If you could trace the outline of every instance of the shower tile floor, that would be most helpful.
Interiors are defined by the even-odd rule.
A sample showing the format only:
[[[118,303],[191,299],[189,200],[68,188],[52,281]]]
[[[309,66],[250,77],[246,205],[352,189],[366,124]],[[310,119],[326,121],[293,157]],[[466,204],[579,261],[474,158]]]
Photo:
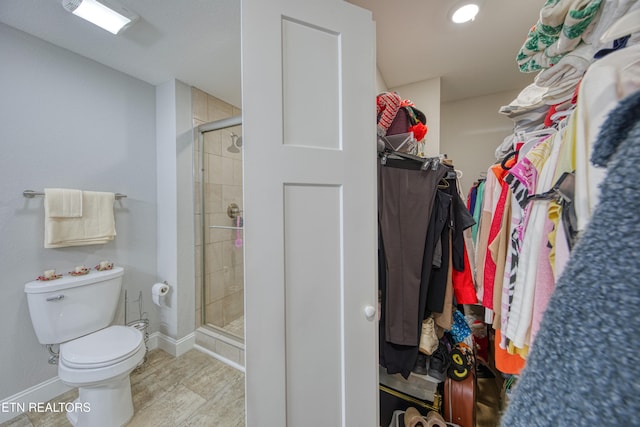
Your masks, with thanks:
[[[126,427],[245,427],[244,404],[244,373],[237,370],[197,350],[192,350],[177,358],[159,349],[153,349],[148,354],[148,358],[142,368],[131,373],[131,383],[135,414]],[[66,420],[66,413],[27,413],[1,424],[0,427],[67,427],[71,424]],[[52,400],[52,402],[72,402],[77,396],[77,388]]]
[[[244,316],[242,316],[232,321],[228,324],[224,326],[223,330],[235,336],[240,338],[244,338]]]

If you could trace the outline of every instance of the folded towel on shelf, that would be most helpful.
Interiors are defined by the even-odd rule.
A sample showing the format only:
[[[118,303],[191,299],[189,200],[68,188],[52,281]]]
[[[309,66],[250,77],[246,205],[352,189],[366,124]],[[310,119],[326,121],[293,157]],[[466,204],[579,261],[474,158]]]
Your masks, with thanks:
[[[44,188],[45,199],[44,203],[45,215],[49,218],[78,218],[82,216],[82,191],[74,189],[54,188]]]
[[[115,198],[115,193],[87,191],[82,191],[82,216],[77,218],[73,217],[69,218],[51,217],[45,215],[45,233],[44,248],[54,248],[100,244],[104,244],[114,239],[116,234],[113,206]]]

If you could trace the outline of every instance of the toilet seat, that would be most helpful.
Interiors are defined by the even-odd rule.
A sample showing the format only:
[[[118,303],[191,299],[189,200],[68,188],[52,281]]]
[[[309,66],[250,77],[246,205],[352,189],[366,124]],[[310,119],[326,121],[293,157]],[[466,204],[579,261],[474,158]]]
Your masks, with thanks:
[[[63,364],[70,368],[79,369],[92,369],[110,366],[118,363],[128,358],[138,351],[144,344],[142,335],[140,331],[134,328],[120,325],[114,325],[90,334],[62,344],[60,346],[60,358]]]

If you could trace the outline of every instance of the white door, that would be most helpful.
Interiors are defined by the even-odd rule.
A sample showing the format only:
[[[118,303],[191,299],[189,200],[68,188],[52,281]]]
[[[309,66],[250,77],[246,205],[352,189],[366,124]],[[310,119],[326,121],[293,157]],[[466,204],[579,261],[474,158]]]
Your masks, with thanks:
[[[247,426],[284,427],[373,427],[378,425],[377,340],[377,317],[372,311],[377,305],[377,268],[375,108],[375,29],[369,12],[339,0],[242,0],[242,22],[244,178],[246,341]]]

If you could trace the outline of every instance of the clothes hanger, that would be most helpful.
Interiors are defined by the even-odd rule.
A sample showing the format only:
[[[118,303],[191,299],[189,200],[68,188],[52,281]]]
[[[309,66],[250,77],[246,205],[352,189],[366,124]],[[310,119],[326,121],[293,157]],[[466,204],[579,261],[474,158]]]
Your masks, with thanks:
[[[558,121],[558,119],[561,119],[566,117],[570,115],[575,109],[575,107],[570,109],[558,111],[551,116],[550,119],[554,122]]]
[[[412,154],[393,151],[387,149],[381,153],[381,165],[386,165],[388,158],[408,160],[421,163],[420,170],[427,170],[430,166],[433,171],[437,170],[440,165],[440,157],[431,157],[427,158],[418,156]]]
[[[575,172],[564,172],[551,189],[545,192],[531,195],[527,197],[527,202],[534,200],[551,200],[556,198],[568,201],[572,201],[574,196],[575,180]]]
[[[540,129],[523,133],[520,142],[524,143],[519,150],[520,155],[524,156],[536,145],[541,141],[540,137],[554,135],[558,130],[554,127],[547,127]]]
[[[446,179],[442,178],[437,185],[438,189],[445,189],[449,188],[450,184],[449,183]]]
[[[555,133],[557,131],[555,128],[549,127],[545,127],[547,128],[543,128],[536,130],[521,133],[522,138],[521,141],[528,140],[537,136],[543,136]]]
[[[512,168],[506,166],[506,162],[510,160],[512,158],[518,155],[519,151],[513,150],[504,157],[501,162],[500,165],[504,170],[509,170]]]

